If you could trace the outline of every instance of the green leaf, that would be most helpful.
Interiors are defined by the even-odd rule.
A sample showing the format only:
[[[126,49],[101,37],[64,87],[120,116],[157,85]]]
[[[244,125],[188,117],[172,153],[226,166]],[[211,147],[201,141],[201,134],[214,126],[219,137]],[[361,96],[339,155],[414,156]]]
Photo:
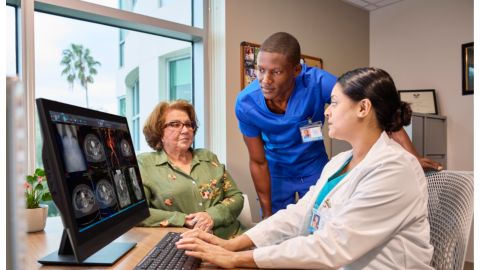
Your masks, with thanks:
[[[30,175],[27,175],[26,179],[29,184],[33,185],[35,181],[36,180],[34,176]]]
[[[43,169],[39,168],[38,167],[35,171],[35,174],[38,176],[43,176],[41,177],[45,176],[45,173]]]
[[[34,188],[34,190],[38,192],[43,191],[43,187],[44,188],[42,183],[38,183]]]
[[[42,195],[42,200],[44,201],[48,201],[52,200],[52,197],[50,192],[47,192]]]

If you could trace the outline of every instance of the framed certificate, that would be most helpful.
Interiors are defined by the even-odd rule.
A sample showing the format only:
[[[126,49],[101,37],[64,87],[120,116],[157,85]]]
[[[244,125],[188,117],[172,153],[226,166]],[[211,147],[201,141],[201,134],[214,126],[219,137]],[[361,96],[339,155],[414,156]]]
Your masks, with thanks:
[[[426,89],[424,90],[398,90],[399,95],[402,102],[403,101],[409,103],[413,112],[423,113],[430,114],[438,114],[437,108],[435,90],[433,89]]]
[[[474,43],[472,42],[470,43],[462,44],[462,95],[469,95],[474,93]]]

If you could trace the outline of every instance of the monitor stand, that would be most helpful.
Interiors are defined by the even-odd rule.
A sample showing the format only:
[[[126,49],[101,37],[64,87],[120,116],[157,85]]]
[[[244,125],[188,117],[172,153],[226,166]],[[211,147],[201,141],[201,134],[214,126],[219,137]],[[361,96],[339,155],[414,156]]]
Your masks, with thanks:
[[[64,228],[63,232],[59,250],[52,253],[38,260],[39,263],[47,265],[101,265],[108,266],[112,265],[117,261],[124,255],[134,247],[136,246],[136,243],[128,242],[127,243],[113,242],[106,246],[89,257],[82,261],[78,261],[74,254],[68,235]]]

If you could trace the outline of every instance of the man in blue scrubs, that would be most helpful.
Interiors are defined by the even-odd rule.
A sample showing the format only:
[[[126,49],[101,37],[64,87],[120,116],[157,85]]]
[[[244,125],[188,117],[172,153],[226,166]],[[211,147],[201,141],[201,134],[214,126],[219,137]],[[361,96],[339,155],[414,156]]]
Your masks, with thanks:
[[[315,131],[319,123],[324,121],[324,106],[330,103],[331,92],[336,82],[335,76],[321,69],[300,64],[300,46],[296,38],[287,33],[280,32],[272,35],[263,42],[257,57],[257,79],[240,92],[237,98],[235,109],[241,131],[250,156],[249,162],[251,175],[259,198],[263,217],[267,217],[290,204],[295,202],[295,193],[302,197],[318,179],[322,170],[328,159],[322,138],[317,136],[312,139],[302,140],[301,130]],[[397,134],[392,134],[393,138],[416,156],[418,156],[411,142],[403,129]],[[439,164],[422,158],[421,163],[438,169]]]

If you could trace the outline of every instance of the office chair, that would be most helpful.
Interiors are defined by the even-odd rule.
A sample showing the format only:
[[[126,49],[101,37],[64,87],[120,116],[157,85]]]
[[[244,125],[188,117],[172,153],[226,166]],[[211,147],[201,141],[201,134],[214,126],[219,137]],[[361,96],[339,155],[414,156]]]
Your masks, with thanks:
[[[442,171],[438,172],[426,172],[428,192],[429,197],[428,202],[428,209],[429,215],[431,243],[434,247],[434,253],[430,265],[438,270],[450,270],[463,269],[469,237],[473,214],[473,194],[474,190],[473,181],[473,172],[447,171]]]

